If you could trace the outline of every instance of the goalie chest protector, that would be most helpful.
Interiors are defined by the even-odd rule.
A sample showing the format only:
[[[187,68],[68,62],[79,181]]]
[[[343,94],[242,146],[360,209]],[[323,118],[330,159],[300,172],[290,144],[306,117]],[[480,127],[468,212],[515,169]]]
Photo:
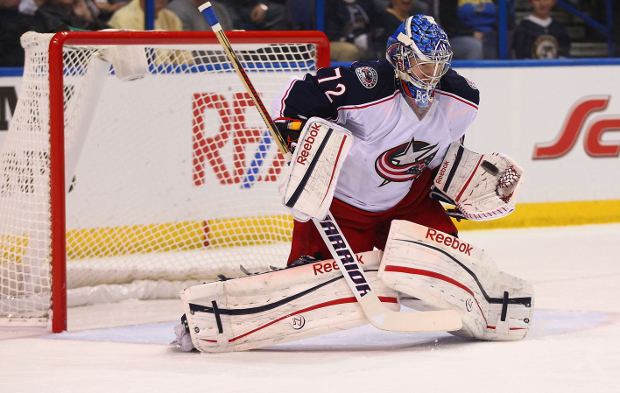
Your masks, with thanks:
[[[309,117],[316,116],[331,120],[351,131],[354,137],[354,143],[348,156],[344,162],[334,197],[366,211],[381,211],[391,208],[404,198],[421,172],[426,168],[433,169],[440,164],[450,144],[460,139],[476,116],[479,98],[478,93],[473,84],[451,69],[444,77],[435,91],[433,104],[425,116],[419,119],[400,92],[393,68],[386,61],[356,62],[350,67],[321,68],[316,76],[306,75],[304,79],[292,81],[277,104],[275,115],[282,117]]]

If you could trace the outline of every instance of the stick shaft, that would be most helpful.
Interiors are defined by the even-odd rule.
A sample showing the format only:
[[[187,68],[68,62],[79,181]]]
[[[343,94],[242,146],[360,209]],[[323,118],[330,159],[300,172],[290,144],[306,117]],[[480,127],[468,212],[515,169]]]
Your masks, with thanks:
[[[277,130],[275,125],[272,120],[259,95],[248,76],[239,59],[233,49],[230,42],[218,21],[210,3],[208,2],[199,7],[199,9],[207,21],[211,26],[218,40],[241,80],[255,105],[261,117],[268,128],[269,132],[276,141],[281,152],[285,155],[289,154],[287,145],[282,136]]]

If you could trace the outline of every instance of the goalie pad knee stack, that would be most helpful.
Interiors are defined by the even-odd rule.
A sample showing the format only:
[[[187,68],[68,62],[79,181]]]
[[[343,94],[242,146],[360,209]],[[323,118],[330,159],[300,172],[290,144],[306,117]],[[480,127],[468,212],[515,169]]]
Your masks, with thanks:
[[[334,260],[326,260],[303,265],[241,278],[208,283],[191,287],[185,290],[182,295],[188,329],[193,346],[203,352],[220,352],[239,351],[267,346],[358,326],[368,322]],[[378,279],[377,274],[381,252],[375,251],[358,254],[358,259],[363,265],[367,276],[383,303],[391,309],[399,309],[396,292],[388,288]]]
[[[460,239],[436,230],[406,221],[394,220],[391,226],[378,276],[391,288],[417,298],[431,306],[442,309],[454,309],[462,313],[463,328],[452,334],[486,340],[517,340],[525,337],[530,325],[533,291],[531,285],[526,281],[498,270],[493,261],[480,249]]]

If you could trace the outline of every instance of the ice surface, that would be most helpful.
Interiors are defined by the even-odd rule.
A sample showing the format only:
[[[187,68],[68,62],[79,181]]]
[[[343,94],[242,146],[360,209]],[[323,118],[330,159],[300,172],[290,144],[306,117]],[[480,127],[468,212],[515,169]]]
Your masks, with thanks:
[[[70,331],[59,335],[43,334],[39,331],[24,331],[23,337],[0,340],[0,392],[269,392],[391,392],[586,392],[591,393],[620,392],[620,224],[609,225],[464,232],[460,237],[487,250],[501,269],[532,281],[536,292],[533,325],[527,339],[517,342],[474,342],[443,334],[402,334],[383,332],[368,326],[255,351],[214,355],[177,352],[167,345],[173,338],[172,328],[181,308],[177,301],[135,302],[69,309]]]

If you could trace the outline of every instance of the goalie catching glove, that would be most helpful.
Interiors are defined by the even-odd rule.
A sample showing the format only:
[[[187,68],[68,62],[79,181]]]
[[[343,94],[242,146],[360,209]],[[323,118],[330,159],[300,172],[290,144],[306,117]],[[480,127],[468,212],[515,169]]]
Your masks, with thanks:
[[[333,123],[317,117],[312,117],[306,122],[299,137],[295,151],[290,162],[288,175],[284,176],[285,182],[281,188],[284,204],[291,209],[295,218],[301,221],[306,221],[312,218],[322,219],[326,216],[334,195],[336,185],[343,162],[349,151],[353,142],[353,137],[349,131]]]
[[[523,172],[522,168],[510,158],[500,153],[480,154],[465,148],[460,143],[456,142],[450,146],[435,178],[431,197],[456,206],[458,210],[457,217],[465,218],[476,221],[483,221],[497,219],[512,213],[515,208],[514,202],[516,193],[521,181]]]

